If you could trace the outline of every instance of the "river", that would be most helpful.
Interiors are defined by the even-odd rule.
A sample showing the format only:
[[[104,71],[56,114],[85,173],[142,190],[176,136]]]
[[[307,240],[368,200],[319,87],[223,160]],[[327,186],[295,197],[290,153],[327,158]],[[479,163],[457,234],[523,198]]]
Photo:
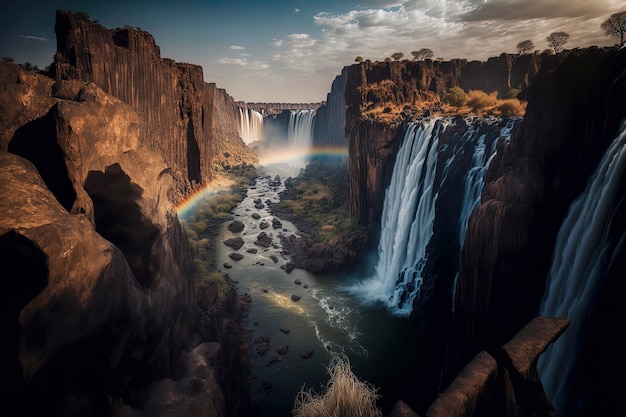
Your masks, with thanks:
[[[379,389],[379,405],[387,415],[398,398],[410,403],[411,396],[415,396],[414,383],[417,377],[418,346],[414,336],[416,332],[407,318],[395,316],[382,304],[364,304],[355,298],[348,289],[358,281],[373,274],[373,265],[364,265],[350,273],[317,275],[298,268],[286,273],[285,266],[289,260],[288,254],[283,253],[280,236],[299,235],[297,228],[289,221],[278,219],[282,225],[276,228],[272,224],[273,219],[266,202],[279,203],[279,194],[284,188],[284,183],[272,184],[270,177],[260,177],[247,191],[247,195],[232,212],[232,216],[220,228],[215,247],[217,264],[221,272],[230,276],[240,295],[247,294],[251,297],[249,312],[246,318],[251,334],[250,358],[252,366],[251,398],[257,406],[258,416],[286,417],[291,415],[297,393],[302,388],[322,392],[322,385],[328,381],[327,366],[333,353],[342,353],[348,358],[355,374],[361,381],[367,381]],[[241,237],[245,244],[237,251],[221,242],[233,237]],[[265,232],[271,239],[271,244],[266,248],[255,243],[260,232]],[[227,227],[234,219],[244,223],[244,230],[235,234]],[[258,352],[259,340],[269,340],[266,353]],[[244,256],[241,260],[233,260],[229,255],[235,252]],[[302,358],[300,353],[307,350],[314,352],[309,358]],[[287,347],[287,353],[280,354],[277,350],[281,344]],[[260,228],[264,221],[270,227]],[[294,302],[292,295],[300,298]]]

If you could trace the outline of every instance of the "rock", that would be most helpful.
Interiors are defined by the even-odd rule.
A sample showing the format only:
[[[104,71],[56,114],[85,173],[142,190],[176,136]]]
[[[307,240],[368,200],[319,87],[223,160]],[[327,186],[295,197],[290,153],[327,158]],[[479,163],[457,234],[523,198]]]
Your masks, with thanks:
[[[313,350],[309,348],[306,348],[300,352],[300,357],[304,359],[308,359],[309,358],[313,355],[314,351]]]
[[[285,355],[288,351],[288,345],[285,344],[281,344],[277,346],[276,351],[281,355]]]
[[[254,248],[250,248],[246,250],[247,252],[252,254],[256,254],[258,253],[258,249]]]
[[[257,239],[254,243],[258,246],[265,247],[263,248],[267,248],[270,246],[272,238],[268,236],[265,232],[261,232],[257,237]]]
[[[236,261],[242,260],[244,256],[242,254],[238,253],[230,253],[229,256],[232,259]]]
[[[295,265],[293,263],[289,262],[285,265],[285,271],[288,273],[292,272],[295,267]]]
[[[261,209],[265,208],[265,205],[261,203],[257,203],[256,205],[255,203],[255,208],[257,209]]]
[[[259,198],[255,199],[252,201],[256,204],[258,204],[262,203],[262,200]]]
[[[259,225],[259,226],[261,229],[265,229],[269,227],[269,224],[266,222],[261,222]]]
[[[226,245],[236,250],[240,249],[243,245],[244,244],[244,240],[240,237],[235,237],[237,238],[230,238],[222,242]]]
[[[273,355],[269,358],[268,365],[268,366],[275,362],[278,362],[282,361],[281,357],[277,355]]]
[[[257,213],[256,212],[252,214],[251,217],[253,219],[258,220],[262,217]]]
[[[228,269],[232,268],[232,265],[229,263],[224,263],[223,266],[224,268]]]
[[[308,283],[304,283],[303,286],[304,289],[309,288],[309,284]]]
[[[300,296],[293,294],[295,295],[291,295],[291,300],[295,302],[299,301],[301,298]]]
[[[234,233],[238,233],[244,230],[244,224],[240,221],[233,221],[227,226],[228,230]]]
[[[274,229],[278,229],[282,228],[282,224],[278,218],[273,218],[272,221],[272,226]]]
[[[280,331],[286,334],[287,334],[291,331],[290,330],[287,326],[281,326],[280,329]]]
[[[269,256],[271,260],[275,263],[279,262],[278,261],[278,259],[275,255],[271,255]]]
[[[301,285],[302,284],[300,280],[298,279],[297,279],[293,282],[297,285]]]

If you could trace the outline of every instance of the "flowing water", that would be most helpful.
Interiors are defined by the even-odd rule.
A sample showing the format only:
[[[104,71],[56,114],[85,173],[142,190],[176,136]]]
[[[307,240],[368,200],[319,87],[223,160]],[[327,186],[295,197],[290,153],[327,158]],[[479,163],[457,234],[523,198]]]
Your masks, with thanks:
[[[284,184],[275,185],[269,177],[262,177],[248,189],[247,196],[232,212],[232,219],[244,222],[243,232],[233,233],[228,230],[229,220],[220,229],[216,250],[217,261],[222,273],[228,274],[236,283],[238,294],[250,294],[251,300],[247,322],[251,330],[251,341],[263,336],[269,337],[269,350],[262,355],[256,351],[258,345],[252,342],[251,359],[253,370],[251,393],[258,403],[258,416],[290,416],[297,393],[303,386],[319,392],[328,379],[326,368],[332,353],[344,353],[348,358],[358,378],[380,387],[382,396],[379,403],[388,413],[395,402],[401,398],[408,402],[415,394],[411,392],[409,382],[416,379],[417,346],[409,320],[392,315],[384,306],[364,306],[350,294],[347,288],[365,274],[371,273],[367,267],[351,276],[343,274],[316,275],[297,268],[288,273],[283,268],[290,258],[282,249],[280,237],[300,234],[293,224],[280,218],[281,227],[273,228],[273,217],[268,210],[267,201],[279,202],[278,193],[284,189]],[[221,243],[231,237],[242,237],[245,243],[238,251]],[[273,239],[267,248],[254,243],[262,231]],[[277,352],[278,345],[288,345],[287,353],[282,355]],[[242,254],[244,259],[236,261],[228,256],[234,252]],[[299,354],[308,349],[314,351],[310,358],[305,359]],[[298,301],[292,301],[292,294],[301,297]],[[270,226],[261,230],[263,222]],[[224,268],[224,263],[230,264],[232,268]]]

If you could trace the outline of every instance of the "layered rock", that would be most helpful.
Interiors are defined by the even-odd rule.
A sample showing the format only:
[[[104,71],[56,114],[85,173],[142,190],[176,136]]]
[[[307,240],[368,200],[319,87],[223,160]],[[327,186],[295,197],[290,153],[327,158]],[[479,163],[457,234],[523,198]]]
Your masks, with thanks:
[[[140,144],[164,157],[176,180],[179,194],[184,194],[196,185],[211,180],[212,164],[217,163],[236,165],[243,162],[255,164],[256,158],[249,153],[237,133],[238,111],[233,99],[215,85],[204,83],[201,66],[175,62],[171,59],[161,58],[159,48],[150,34],[138,29],[127,27],[109,30],[78,15],[58,10],[55,28],[57,36],[57,51],[52,68],[56,79],[77,79],[95,84],[111,95],[131,105],[139,115]]]
[[[548,58],[528,90],[528,105],[525,118],[514,130],[509,144],[501,144],[487,174],[487,184],[483,192],[481,205],[471,214],[465,242],[461,255],[455,303],[455,321],[449,350],[447,373],[448,378],[457,373],[468,360],[481,349],[494,349],[509,338],[538,313],[558,231],[568,207],[581,192],[626,115],[625,50],[590,48],[586,50],[576,50]],[[613,321],[616,317],[604,309],[604,320]],[[616,299],[603,292],[599,296],[614,303]],[[605,380],[609,375],[600,376],[596,369],[594,380]],[[614,270],[604,280],[615,283]],[[595,312],[591,314],[598,323],[599,317]],[[611,406],[596,403],[596,407]],[[598,387],[587,387],[592,391]]]
[[[326,102],[318,109],[314,123],[313,138],[313,146],[346,147],[348,142],[346,135],[346,101],[345,96],[348,71],[345,66],[340,75],[336,77],[332,84],[330,93],[328,93]]]

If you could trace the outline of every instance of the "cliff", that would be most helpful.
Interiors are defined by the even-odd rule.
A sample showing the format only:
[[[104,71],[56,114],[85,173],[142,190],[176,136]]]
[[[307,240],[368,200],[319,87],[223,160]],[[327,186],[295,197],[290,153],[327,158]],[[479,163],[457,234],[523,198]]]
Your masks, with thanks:
[[[447,377],[456,374],[469,359],[481,349],[495,349],[538,313],[554,248],[558,230],[571,203],[583,190],[589,178],[626,116],[626,76],[626,50],[589,48],[585,50],[573,50],[547,59],[528,89],[528,105],[525,117],[513,131],[510,143],[499,145],[498,153],[488,171],[480,205],[472,213],[460,259],[460,268],[456,291],[454,322],[448,356]],[[570,402],[593,414],[611,413],[610,395],[590,382],[607,380],[614,371],[604,358],[595,357],[591,352],[599,352],[606,345],[607,336],[599,340],[586,339],[587,356],[583,356],[573,385],[580,392],[572,394],[578,400]],[[615,320],[614,312],[621,311],[616,296],[608,292],[616,286],[618,261],[607,273],[599,296],[606,304],[590,313],[599,328],[589,328],[590,336],[603,334],[607,327],[601,324]],[[614,218],[611,229],[616,236],[623,233],[623,221]],[[612,259],[623,259],[625,249],[618,246]],[[623,212],[623,202],[617,201],[616,213]],[[624,193],[624,180],[622,176],[620,192]]]
[[[244,162],[255,163],[257,158],[249,153],[237,133],[238,111],[234,101],[226,92],[204,82],[201,66],[175,62],[160,56],[160,51],[152,35],[144,31],[128,27],[109,30],[98,24],[69,12],[57,11],[55,30],[57,37],[57,52],[51,69],[56,79],[75,79],[93,83],[109,94],[129,104],[139,115],[140,144],[163,156],[175,179],[179,198],[190,191],[195,185],[211,181],[212,164],[236,165]],[[224,156],[226,146],[230,156]]]
[[[507,92],[513,88],[526,89],[547,56],[543,55],[522,55],[503,54],[483,62],[460,59],[439,62],[430,60],[420,61],[365,62],[347,67],[347,79],[345,83],[345,130],[350,149],[351,197],[350,211],[353,218],[362,224],[379,223],[384,195],[395,156],[394,148],[405,111],[423,110],[427,111],[452,87],[458,86],[466,90],[474,89],[490,92],[497,91],[499,97],[506,97]],[[335,80],[340,84],[344,73]],[[389,114],[383,111],[386,106],[390,109]],[[317,112],[323,112],[323,106]]]
[[[241,369],[242,356],[219,354],[221,341],[229,351],[233,345],[239,347],[236,297],[224,304],[221,319],[230,324],[210,332],[197,330],[198,306],[213,292],[198,294],[191,277],[191,256],[185,235],[170,199],[174,186],[172,172],[160,154],[144,147],[141,141],[141,118],[129,105],[99,89],[95,84],[74,80],[55,81],[40,74],[22,72],[13,64],[0,63],[0,102],[2,106],[0,164],[0,254],[3,263],[1,316],[8,353],[2,357],[2,369],[10,370],[2,380],[2,401],[27,415],[138,415],[142,412],[160,416],[169,406],[180,410],[195,407],[206,415],[224,415],[236,406],[228,401],[240,386],[221,384],[221,368]]]

